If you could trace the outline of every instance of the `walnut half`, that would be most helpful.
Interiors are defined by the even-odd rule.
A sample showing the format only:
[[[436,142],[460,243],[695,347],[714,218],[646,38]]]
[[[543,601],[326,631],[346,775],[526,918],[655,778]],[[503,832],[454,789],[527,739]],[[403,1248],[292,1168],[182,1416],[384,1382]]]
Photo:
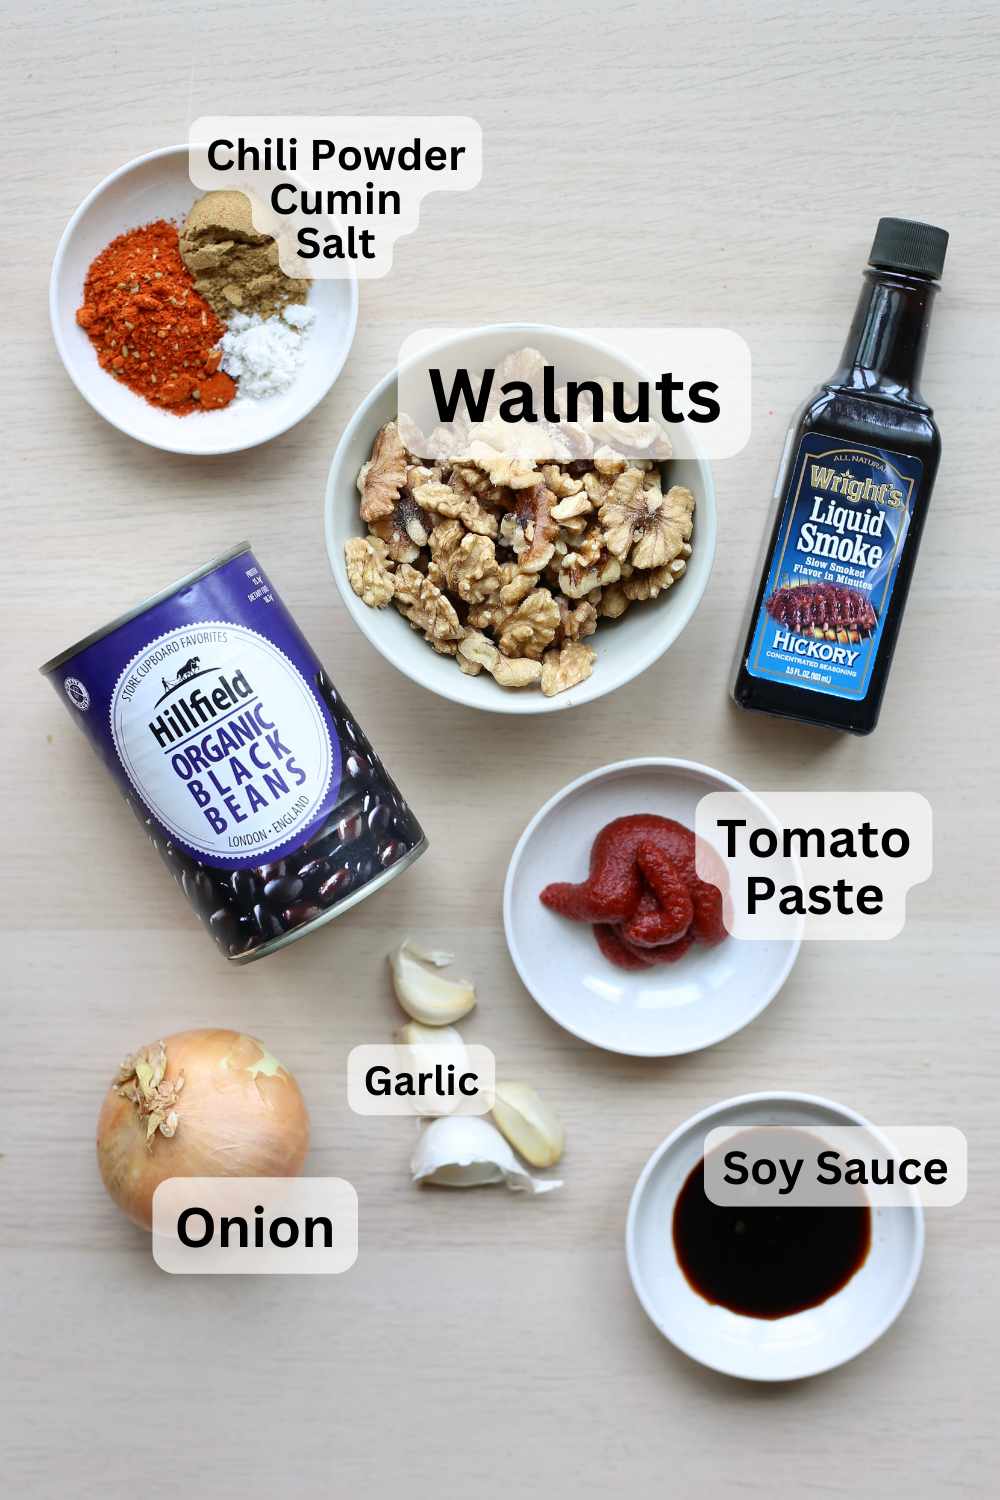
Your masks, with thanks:
[[[513,687],[524,686],[540,677],[543,669],[539,662],[526,658],[512,660],[502,655],[498,648],[481,632],[469,631],[459,645],[459,655],[473,666],[484,667],[492,674],[499,685]]]
[[[522,572],[517,562],[500,564],[499,573],[499,587],[479,603],[471,606],[468,613],[468,624],[478,630],[499,629],[507,618],[535,587],[538,581],[536,575]]]
[[[500,528],[501,541],[512,547],[522,572],[539,574],[553,558],[555,541],[560,531],[559,522],[552,520],[550,506],[555,497],[545,485],[539,483],[530,488],[523,488],[515,494],[515,510],[504,515]]]
[[[408,563],[399,565],[395,575],[394,603],[415,629],[423,630],[428,639],[444,641],[462,639],[464,631],[453,606],[446,596],[430,579],[423,576]]]
[[[679,556],[692,533],[692,514],[695,503],[693,494],[684,486],[672,486],[646,522],[642,537],[638,540],[630,560],[636,568],[658,569]],[[657,491],[649,491],[650,497],[656,497]]]
[[[389,422],[381,429],[375,440],[371,461],[365,470],[363,480],[363,496],[360,507],[361,518],[369,522],[391,514],[406,478],[407,467],[406,452],[395,423]]]
[[[345,557],[348,576],[353,590],[367,606],[380,609],[385,608],[394,595],[395,586],[384,543],[376,536],[350,538],[345,544]]]
[[[560,645],[567,641],[576,641],[595,633],[599,608],[585,599],[580,601],[575,610],[571,610],[566,598],[561,597],[557,600],[560,616],[560,622],[555,638],[555,644]]]
[[[428,577],[441,588],[449,590],[467,603],[479,604],[500,587],[500,572],[492,540],[486,536],[464,532],[459,520],[441,522],[431,533],[430,542],[432,560],[428,569]]]
[[[534,588],[504,621],[499,636],[499,647],[507,657],[540,659],[544,649],[551,644],[560,623],[560,607],[547,589]]]
[[[384,541],[389,558],[398,563],[413,563],[417,558],[421,548],[426,546],[434,520],[415,500],[408,486],[404,486],[400,493],[392,503],[390,511],[369,522],[370,532]]]
[[[579,642],[568,641],[558,652],[554,650],[547,652],[543,658],[541,684],[543,694],[550,697],[577,685],[591,676],[596,653],[590,647]]]
[[[644,473],[636,468],[627,468],[616,479],[599,511],[599,520],[605,528],[605,540],[608,550],[621,560],[626,557],[636,539],[641,538],[652,513],[643,484]]]
[[[622,589],[626,600],[644,600],[657,597],[660,592],[670,587],[686,571],[686,560],[682,557],[677,557],[670,562],[648,572],[643,572],[637,569],[623,582]]]
[[[475,494],[451,484],[428,482],[420,485],[413,490],[414,499],[424,510],[449,519],[459,518],[468,531],[496,538],[498,525],[496,517],[483,508]]]
[[[617,581],[621,575],[620,561],[607,549],[604,533],[600,525],[595,524],[588,529],[579,548],[567,552],[559,567],[559,588],[568,598],[581,599],[594,589]]]

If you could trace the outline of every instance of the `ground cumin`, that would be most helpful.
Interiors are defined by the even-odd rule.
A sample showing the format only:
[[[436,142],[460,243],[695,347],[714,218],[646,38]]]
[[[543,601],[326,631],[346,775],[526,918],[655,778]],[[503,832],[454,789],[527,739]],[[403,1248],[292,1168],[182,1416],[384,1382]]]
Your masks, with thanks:
[[[227,406],[237,391],[232,379],[218,369],[222,353],[214,347],[226,329],[196,290],[180,258],[177,227],[160,220],[120,235],[91,264],[84,285],[84,303],[75,317],[95,346],[100,366],[155,406],[162,406],[178,415]]]
[[[239,190],[215,190],[194,203],[180,231],[179,246],[182,261],[193,277],[196,288],[217,315],[228,322],[237,311],[269,319],[289,305],[305,305],[311,282],[306,278],[290,278],[280,269],[278,245],[272,237],[254,229],[250,199]]]

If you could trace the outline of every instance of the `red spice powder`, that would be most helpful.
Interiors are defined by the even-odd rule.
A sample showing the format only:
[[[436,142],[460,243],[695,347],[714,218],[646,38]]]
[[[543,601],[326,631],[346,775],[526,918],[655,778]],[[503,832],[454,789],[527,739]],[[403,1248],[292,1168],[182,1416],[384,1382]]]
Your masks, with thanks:
[[[75,316],[96,349],[100,366],[155,406],[163,407],[178,415],[226,406],[237,392],[235,382],[218,368],[222,352],[214,348],[226,329],[196,290],[179,254],[178,229],[162,219],[118,236],[91,264],[84,285],[84,303]]]

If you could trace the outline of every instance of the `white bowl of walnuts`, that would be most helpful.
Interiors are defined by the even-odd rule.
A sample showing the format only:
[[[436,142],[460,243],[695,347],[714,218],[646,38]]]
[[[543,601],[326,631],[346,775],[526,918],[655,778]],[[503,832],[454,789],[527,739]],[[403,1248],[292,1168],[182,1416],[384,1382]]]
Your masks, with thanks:
[[[475,378],[494,369],[494,391],[481,423],[473,422],[463,405],[426,438],[408,414],[398,412],[397,370],[387,375],[362,403],[341,438],[329,475],[325,512],[326,545],[337,586],[356,624],[381,654],[411,679],[448,699],[492,712],[541,713],[589,702],[637,677],[672,645],[691,618],[706,588],[714,557],[717,523],[714,484],[706,459],[676,457],[664,425],[635,419],[637,383],[651,376],[611,348],[568,330],[513,323],[448,337],[415,359],[436,355],[444,372],[461,365]],[[544,366],[555,367],[548,384],[560,420],[509,425],[496,418],[501,386],[513,380],[541,392]],[[617,421],[611,400],[614,382],[620,386],[631,420]],[[566,406],[571,382],[582,386],[575,408]],[[602,408],[594,384],[604,387]]]

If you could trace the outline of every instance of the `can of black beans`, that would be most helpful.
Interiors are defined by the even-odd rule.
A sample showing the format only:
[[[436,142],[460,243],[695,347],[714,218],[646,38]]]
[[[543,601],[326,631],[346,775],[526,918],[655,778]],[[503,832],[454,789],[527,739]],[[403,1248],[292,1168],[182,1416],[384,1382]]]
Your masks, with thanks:
[[[249,549],[242,543],[41,667],[113,777],[130,807],[222,954],[235,965],[263,957],[342,913],[392,879],[423,853],[428,843],[416,819]]]

